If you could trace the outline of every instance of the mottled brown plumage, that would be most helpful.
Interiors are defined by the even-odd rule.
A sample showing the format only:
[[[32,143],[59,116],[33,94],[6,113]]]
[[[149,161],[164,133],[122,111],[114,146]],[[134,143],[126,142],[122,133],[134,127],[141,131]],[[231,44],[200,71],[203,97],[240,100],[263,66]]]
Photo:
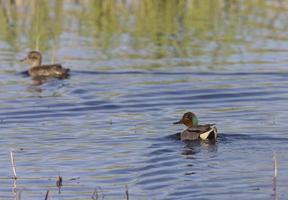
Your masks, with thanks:
[[[64,68],[59,64],[44,65],[40,65],[42,64],[42,56],[40,52],[36,51],[32,51],[28,53],[28,55],[23,59],[19,61],[24,62],[26,62],[30,64],[31,64],[31,66],[28,70],[27,72],[29,76],[33,77],[31,78],[40,77],[49,77],[60,78],[60,79],[69,77],[69,75],[70,69]]]

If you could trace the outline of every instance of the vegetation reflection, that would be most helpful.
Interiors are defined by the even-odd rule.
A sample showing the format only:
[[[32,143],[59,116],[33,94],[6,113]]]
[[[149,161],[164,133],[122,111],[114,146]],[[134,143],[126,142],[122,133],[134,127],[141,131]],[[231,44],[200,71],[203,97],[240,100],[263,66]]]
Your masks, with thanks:
[[[273,3],[269,1],[241,1],[223,0],[219,1],[207,0],[202,1],[196,0],[161,0],[157,1],[151,0],[122,1],[112,0],[93,0],[79,1],[57,0],[52,1],[44,0],[36,0],[26,1],[22,0],[10,1],[1,0],[0,19],[0,39],[6,42],[16,50],[24,48],[20,46],[26,44],[25,48],[44,50],[57,48],[61,35],[68,31],[73,31],[79,36],[91,38],[95,47],[109,55],[109,50],[125,45],[131,50],[123,56],[134,58],[142,58],[187,57],[203,55],[206,51],[213,50],[212,59],[219,59],[220,54],[222,59],[240,49],[235,49],[235,45],[249,45],[249,40],[253,37],[259,36],[258,29],[266,29],[270,37],[276,37],[280,30],[287,26],[287,22],[283,22],[287,15],[280,3]],[[281,20],[285,27],[278,27],[277,20]],[[139,55],[139,49],[146,51]]]

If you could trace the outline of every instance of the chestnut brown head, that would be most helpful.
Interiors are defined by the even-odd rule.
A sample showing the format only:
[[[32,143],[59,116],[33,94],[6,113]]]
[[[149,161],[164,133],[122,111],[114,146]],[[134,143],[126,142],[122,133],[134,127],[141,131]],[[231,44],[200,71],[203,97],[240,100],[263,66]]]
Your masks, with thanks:
[[[186,112],[179,121],[173,123],[176,124],[183,124],[187,126],[187,127],[191,127],[199,125],[198,124],[198,119],[196,115],[192,112]]]

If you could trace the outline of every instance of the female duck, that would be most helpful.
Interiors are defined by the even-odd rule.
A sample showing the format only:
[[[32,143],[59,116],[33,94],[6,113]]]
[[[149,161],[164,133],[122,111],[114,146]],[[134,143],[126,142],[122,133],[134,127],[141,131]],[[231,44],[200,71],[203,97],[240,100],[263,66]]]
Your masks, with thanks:
[[[60,79],[69,77],[69,75],[70,69],[64,68],[59,64],[45,65],[41,65],[42,60],[42,56],[40,52],[36,51],[32,51],[28,53],[28,55],[23,59],[19,61],[24,62],[26,62],[30,64],[31,64],[31,66],[29,70],[27,71],[28,75],[32,77],[32,78],[41,77],[49,77],[60,78]]]
[[[188,112],[183,115],[183,116],[179,121],[174,123],[175,124],[183,124],[187,126],[187,130],[186,128],[181,134],[181,140],[194,140],[203,139],[203,140],[214,139],[214,141],[217,137],[217,130],[215,124],[212,124],[198,125],[198,120],[197,116],[193,113],[192,112]]]

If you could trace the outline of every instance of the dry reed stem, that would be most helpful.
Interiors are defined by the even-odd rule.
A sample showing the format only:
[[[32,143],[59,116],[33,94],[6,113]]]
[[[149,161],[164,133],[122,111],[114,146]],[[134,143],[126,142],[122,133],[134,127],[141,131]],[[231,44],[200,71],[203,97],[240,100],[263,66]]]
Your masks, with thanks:
[[[129,200],[129,196],[128,187],[126,183],[125,188],[125,199],[128,200]]]
[[[95,188],[93,193],[91,197],[91,199],[96,200],[98,200],[98,196],[99,197],[97,188]]]
[[[273,159],[272,157],[273,163],[273,173],[272,184],[274,196],[276,196],[277,190],[277,154],[275,153],[273,153]]]
[[[16,192],[16,200],[21,200],[21,196],[23,189],[21,190]]]
[[[45,196],[45,200],[48,200],[48,198],[50,190],[48,189]]]
[[[62,183],[63,180],[61,176],[58,176],[56,183],[56,186],[58,187],[58,191],[59,195],[61,192],[61,188],[63,184]]]
[[[101,187],[98,187],[98,189],[96,188],[95,188],[93,193],[91,197],[91,199],[96,200],[98,200],[98,197],[100,200],[99,196],[100,198],[100,194],[102,198],[100,199],[104,200],[104,198],[105,196]],[[99,190],[100,192],[97,191]]]
[[[15,159],[13,153],[13,151],[10,151],[10,157],[13,171],[14,177],[12,178],[17,179],[16,168]]]
[[[273,176],[276,177],[277,177],[277,154],[275,153],[273,153],[273,172],[274,172]]]

